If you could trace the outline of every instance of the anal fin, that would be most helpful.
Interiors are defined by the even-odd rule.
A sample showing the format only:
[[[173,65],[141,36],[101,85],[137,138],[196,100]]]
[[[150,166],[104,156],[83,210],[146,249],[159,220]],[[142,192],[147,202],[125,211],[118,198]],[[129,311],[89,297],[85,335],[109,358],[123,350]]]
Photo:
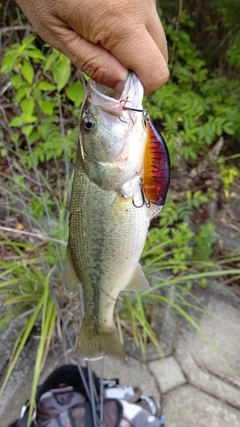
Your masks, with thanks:
[[[137,267],[132,277],[127,285],[124,289],[124,291],[130,291],[139,292],[149,290],[150,288],[149,284],[143,272],[140,264],[138,263]]]

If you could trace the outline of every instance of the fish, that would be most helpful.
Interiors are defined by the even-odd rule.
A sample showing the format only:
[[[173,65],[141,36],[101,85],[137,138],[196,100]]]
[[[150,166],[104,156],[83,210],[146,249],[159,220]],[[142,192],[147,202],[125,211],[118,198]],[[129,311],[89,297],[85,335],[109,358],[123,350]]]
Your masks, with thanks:
[[[89,360],[109,356],[124,360],[125,353],[114,323],[114,309],[116,301],[121,291],[129,291],[138,292],[148,290],[149,284],[143,272],[139,261],[147,236],[150,220],[160,212],[163,206],[155,203],[147,203],[143,188],[143,175],[145,147],[148,137],[142,103],[144,92],[143,85],[135,73],[130,71],[121,94],[90,79],[87,84],[86,95],[81,108],[79,130],[79,139],[69,211],[69,235],[64,270],[63,282],[72,293],[81,282],[84,305],[84,315],[81,326],[76,349],[78,356]]]

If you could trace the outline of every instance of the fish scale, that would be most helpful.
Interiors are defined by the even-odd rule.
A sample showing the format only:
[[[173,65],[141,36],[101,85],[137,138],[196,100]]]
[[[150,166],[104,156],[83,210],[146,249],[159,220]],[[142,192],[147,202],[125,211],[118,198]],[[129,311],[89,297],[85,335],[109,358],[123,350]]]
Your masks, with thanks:
[[[74,193],[71,200],[75,201],[70,206],[70,229],[75,231],[70,233],[69,244],[71,247],[72,259],[76,267],[76,272],[81,282],[89,282],[89,290],[95,289],[94,283],[98,282],[100,287],[106,280],[109,284],[109,289],[112,293],[112,298],[115,300],[119,292],[118,287],[124,288],[131,277],[131,269],[128,269],[128,264],[132,262],[137,263],[141,254],[146,237],[149,221],[146,216],[147,207],[137,210],[133,205],[131,199],[125,199],[113,192],[107,192],[101,189],[85,176],[85,184],[79,181],[78,185],[81,186],[81,190],[85,195],[85,199],[79,198],[78,193],[76,198]],[[90,231],[83,236],[82,229],[87,229]],[[88,306],[85,309],[86,317],[88,312]],[[121,258],[119,255],[119,248],[121,248]],[[132,244],[128,245],[130,239]],[[120,285],[116,284],[118,279]]]
[[[127,99],[133,108],[142,109],[143,88],[141,82],[134,73],[130,73],[120,99],[112,98],[106,87],[101,93],[102,87],[90,80],[88,84],[86,99],[82,107],[80,121],[80,143],[78,147],[70,206],[69,238],[64,270],[64,281],[71,292],[80,282],[82,286],[84,305],[84,315],[77,346],[78,356],[90,359],[95,359],[106,355],[124,359],[124,348],[118,337],[113,318],[114,308],[118,296],[121,291],[139,291],[149,289],[149,285],[138,262],[142,252],[147,235],[150,219],[161,211],[162,206],[147,206],[143,201],[142,181],[143,171],[143,156],[146,139],[146,130],[143,117],[139,112],[125,111],[122,100]]]

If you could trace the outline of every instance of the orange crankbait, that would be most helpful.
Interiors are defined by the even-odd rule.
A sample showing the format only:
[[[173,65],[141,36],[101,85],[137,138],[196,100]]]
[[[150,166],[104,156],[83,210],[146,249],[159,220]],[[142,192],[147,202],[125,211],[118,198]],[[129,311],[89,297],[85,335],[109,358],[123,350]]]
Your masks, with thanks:
[[[146,197],[149,201],[151,203],[158,205],[164,205],[170,181],[170,161],[168,149],[163,137],[159,134],[150,120],[146,120],[146,127],[147,132],[146,137],[146,143],[144,156],[143,175],[143,180],[142,187]]]

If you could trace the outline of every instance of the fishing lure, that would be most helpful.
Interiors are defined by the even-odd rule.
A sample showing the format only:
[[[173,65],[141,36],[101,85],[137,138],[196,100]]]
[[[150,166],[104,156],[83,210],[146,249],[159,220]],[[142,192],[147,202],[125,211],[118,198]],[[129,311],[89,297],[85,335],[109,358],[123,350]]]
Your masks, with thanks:
[[[141,206],[137,206],[134,204],[135,207],[141,207],[145,205],[150,208],[150,203],[163,206],[165,202],[170,182],[170,158],[167,146],[164,139],[161,134],[157,131],[152,122],[147,111],[143,109],[137,109],[124,106],[123,109],[128,110],[135,111],[143,113],[146,121],[146,141],[143,164],[142,197],[142,202]],[[125,99],[121,101],[128,102]]]
[[[145,195],[149,202],[158,205],[164,205],[170,181],[170,159],[168,149],[163,137],[158,132],[149,118],[146,119],[146,141],[143,168],[143,178],[142,187]]]

